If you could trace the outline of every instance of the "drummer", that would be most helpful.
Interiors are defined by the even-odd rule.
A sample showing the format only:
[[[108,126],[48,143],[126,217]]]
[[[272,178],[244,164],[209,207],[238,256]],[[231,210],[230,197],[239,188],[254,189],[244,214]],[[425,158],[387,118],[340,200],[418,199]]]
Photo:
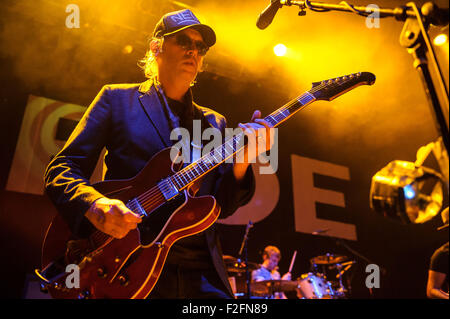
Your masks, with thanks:
[[[268,245],[264,250],[263,255],[262,253],[263,262],[258,269],[252,271],[252,281],[278,280],[291,280],[291,273],[286,273],[280,279],[280,274],[278,271],[278,264],[281,258],[281,254],[279,249],[277,247]],[[287,299],[286,295],[282,292],[276,292],[269,298],[274,299]]]

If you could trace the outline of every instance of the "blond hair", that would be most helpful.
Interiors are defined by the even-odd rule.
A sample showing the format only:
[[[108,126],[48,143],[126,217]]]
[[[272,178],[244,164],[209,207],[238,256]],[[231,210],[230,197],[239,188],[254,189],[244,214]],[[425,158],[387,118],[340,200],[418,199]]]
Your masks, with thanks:
[[[159,48],[159,52],[162,52],[163,39],[165,39],[163,37],[159,38],[153,37],[148,41],[149,43],[149,48],[146,53],[144,57],[140,60],[138,61],[138,65],[144,72],[145,77],[149,79],[153,79],[157,74],[156,56],[154,52],[156,42]]]
[[[138,61],[138,65],[144,72],[145,77],[149,79],[154,80],[158,74],[158,70],[156,60],[156,55],[153,50],[155,50],[160,53],[164,51],[162,50],[164,41],[164,37],[156,38],[158,37],[152,37],[149,41],[149,48],[144,56],[145,57]],[[195,78],[190,84],[191,88],[197,82]],[[199,72],[203,72],[202,68]]]
[[[266,256],[267,256],[269,259],[271,255],[275,253],[276,254],[278,254],[280,259],[281,259],[281,253],[279,249],[275,246],[270,246],[270,245],[265,248],[263,253],[263,257]]]

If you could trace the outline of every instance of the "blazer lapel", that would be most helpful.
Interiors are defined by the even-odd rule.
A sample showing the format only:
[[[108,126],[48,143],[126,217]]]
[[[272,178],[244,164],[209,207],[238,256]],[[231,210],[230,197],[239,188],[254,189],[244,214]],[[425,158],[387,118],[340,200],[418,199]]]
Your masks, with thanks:
[[[173,143],[170,139],[170,128],[168,124],[168,120],[164,110],[164,107],[161,102],[155,87],[150,80],[142,83],[138,91],[142,94],[139,97],[140,102],[144,109],[151,123],[152,123],[165,146],[166,147],[170,147]]]

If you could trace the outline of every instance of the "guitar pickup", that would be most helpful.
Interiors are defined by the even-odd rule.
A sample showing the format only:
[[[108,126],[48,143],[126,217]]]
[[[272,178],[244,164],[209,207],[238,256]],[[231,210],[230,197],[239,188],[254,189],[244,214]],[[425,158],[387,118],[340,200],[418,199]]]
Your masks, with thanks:
[[[171,181],[170,179],[165,179],[161,181],[160,181],[157,185],[159,189],[163,195],[166,200],[168,201],[177,195],[178,195],[179,191]]]

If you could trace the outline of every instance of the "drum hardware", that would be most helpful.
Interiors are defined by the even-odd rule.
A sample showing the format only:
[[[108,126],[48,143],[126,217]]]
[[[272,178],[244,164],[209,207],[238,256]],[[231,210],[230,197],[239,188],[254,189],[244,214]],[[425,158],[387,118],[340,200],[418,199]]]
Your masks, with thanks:
[[[247,298],[250,298],[251,294],[251,290],[250,284],[251,278],[248,259],[247,245],[248,239],[249,230],[253,227],[253,223],[250,219],[248,222],[238,255],[238,262],[242,262],[242,256],[244,257],[245,271],[245,280],[246,294]]]
[[[346,298],[348,291],[343,282],[343,276],[357,261],[349,261],[349,257],[342,255],[338,255],[327,253],[327,254],[315,257],[310,260],[312,270],[315,274],[323,277],[326,283],[330,285],[330,296],[333,298]],[[332,274],[333,269],[338,273]]]
[[[250,272],[259,268],[259,264],[252,262],[247,262],[247,264],[239,259],[228,255],[224,255],[223,258],[225,265],[226,270],[228,274],[228,279],[232,288],[234,294],[236,298],[245,298],[247,290],[246,275],[247,269],[246,265],[248,264],[248,269]]]
[[[336,276],[336,280],[337,279],[339,283],[339,287],[335,292],[337,297],[341,298],[345,298],[348,292],[343,283],[343,277],[344,273],[350,269],[356,262],[357,261],[352,261],[341,264],[337,264],[333,266],[332,267],[336,268],[338,272]]]
[[[300,287],[300,281],[284,280],[265,280],[263,281],[251,282],[251,288],[252,296],[255,297],[266,298],[270,298],[275,294],[273,293],[282,292],[297,291]]]
[[[248,268],[251,272],[252,271],[256,269],[259,268],[258,264],[253,262],[247,262],[247,264],[243,261],[232,256],[226,255],[224,255],[223,258],[226,268],[227,272],[232,274],[237,273],[244,273],[246,270],[246,266],[248,263]]]
[[[310,260],[311,263],[317,265],[330,265],[344,262],[348,260],[348,257],[346,256],[327,253],[327,254],[315,257]]]

